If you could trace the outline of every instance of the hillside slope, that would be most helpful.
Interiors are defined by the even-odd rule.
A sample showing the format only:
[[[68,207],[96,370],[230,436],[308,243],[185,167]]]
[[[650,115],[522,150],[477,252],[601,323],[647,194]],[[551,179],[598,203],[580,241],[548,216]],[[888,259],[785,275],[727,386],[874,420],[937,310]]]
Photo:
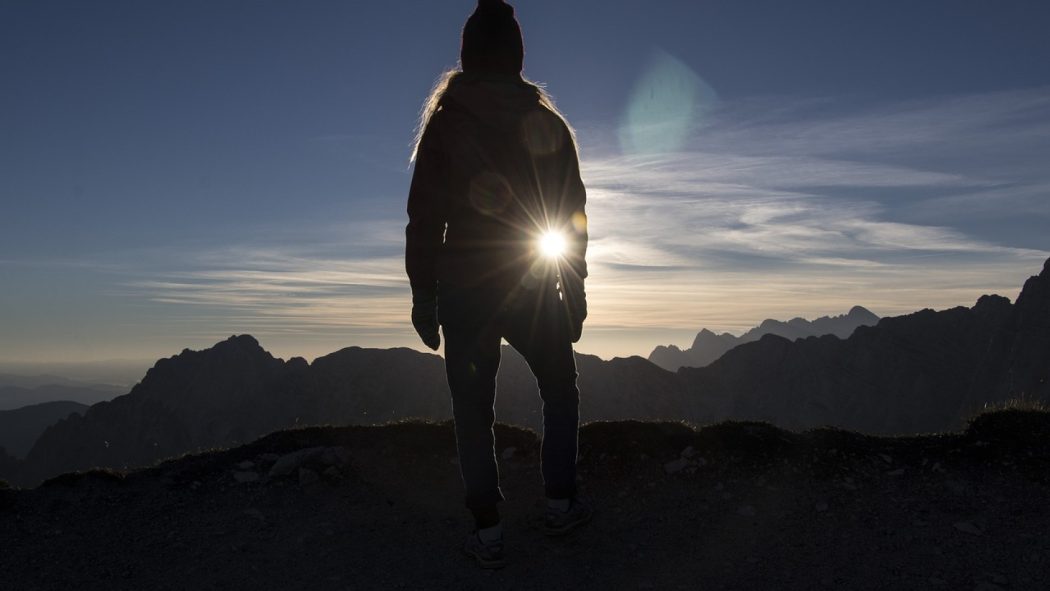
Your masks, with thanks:
[[[581,429],[580,489],[598,508],[595,521],[570,539],[545,539],[538,526],[542,505],[536,434],[497,424],[509,564],[502,572],[481,572],[457,548],[469,528],[455,458],[454,438],[450,424],[401,424],[378,427],[310,428],[276,433],[242,447],[178,459],[128,474],[105,472],[61,476],[36,489],[0,492],[0,578],[23,590],[78,589],[379,589],[402,588],[455,589],[893,589],[1043,589],[1050,566],[1050,540],[1043,531],[1050,520],[1050,417],[1044,412],[1012,410],[981,415],[964,433],[904,438],[875,438],[829,429],[793,434],[762,423],[725,423],[696,430],[670,423],[594,423]]]

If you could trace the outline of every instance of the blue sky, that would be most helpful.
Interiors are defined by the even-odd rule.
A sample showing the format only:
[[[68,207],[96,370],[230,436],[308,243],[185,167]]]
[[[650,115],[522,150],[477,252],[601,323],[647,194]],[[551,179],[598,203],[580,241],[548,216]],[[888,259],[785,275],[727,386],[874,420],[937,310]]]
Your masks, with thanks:
[[[1050,253],[1050,40],[1050,8],[1040,2],[621,2],[535,0],[516,4],[526,43],[526,76],[545,83],[579,132],[591,223],[591,316],[579,350],[604,355],[646,354],[656,343],[687,343],[700,327],[738,332],[765,318],[838,314],[859,303],[882,315],[969,304],[988,291],[1012,297]],[[277,355],[314,357],[348,345],[420,347],[408,323],[408,290],[401,263],[409,147],[419,107],[436,75],[457,63],[460,30],[473,2],[420,0],[395,3],[288,1],[72,2],[0,1],[0,275],[0,362],[152,358],[210,344],[233,333],[250,332]]]

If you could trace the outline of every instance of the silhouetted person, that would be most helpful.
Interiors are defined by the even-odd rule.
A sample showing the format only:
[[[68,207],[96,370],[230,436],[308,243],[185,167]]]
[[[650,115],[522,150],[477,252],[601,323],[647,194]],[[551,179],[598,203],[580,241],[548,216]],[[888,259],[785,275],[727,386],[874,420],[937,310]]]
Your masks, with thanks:
[[[551,535],[565,534],[591,519],[592,508],[575,497],[579,391],[572,343],[579,340],[587,311],[584,290],[586,244],[585,189],[581,180],[574,133],[543,90],[522,77],[524,49],[520,30],[512,7],[499,0],[481,0],[462,31],[461,70],[448,71],[437,83],[424,108],[414,158],[416,162],[408,202],[406,265],[413,293],[412,322],[426,346],[436,350],[440,344],[439,321],[445,336],[445,366],[451,394],[461,472],[466,492],[466,504],[475,517],[476,529],[468,538],[464,549],[484,567],[503,566],[502,529],[497,505],[502,499],[493,440],[494,401],[502,338],[522,354],[536,377],[543,404],[542,472],[548,503],[544,530]]]

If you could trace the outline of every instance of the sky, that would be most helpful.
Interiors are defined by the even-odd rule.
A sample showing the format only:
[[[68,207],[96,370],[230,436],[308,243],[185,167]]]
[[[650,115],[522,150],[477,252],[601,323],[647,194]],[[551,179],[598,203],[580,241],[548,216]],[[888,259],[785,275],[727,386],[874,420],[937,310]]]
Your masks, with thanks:
[[[739,333],[765,319],[842,314],[860,304],[883,316],[972,304],[984,292],[1013,297],[1050,254],[1050,3],[1022,1],[671,1],[523,0],[515,4],[526,45],[525,76],[545,84],[579,134],[590,234],[587,325],[577,350],[606,357],[648,353],[657,344],[687,345],[700,328]],[[411,142],[422,102],[439,73],[457,65],[460,29],[475,4],[468,1],[96,1],[0,0],[0,363],[154,359],[208,346],[233,334],[251,333],[276,356],[313,358],[348,346],[422,348],[409,323],[410,295],[402,261]]]

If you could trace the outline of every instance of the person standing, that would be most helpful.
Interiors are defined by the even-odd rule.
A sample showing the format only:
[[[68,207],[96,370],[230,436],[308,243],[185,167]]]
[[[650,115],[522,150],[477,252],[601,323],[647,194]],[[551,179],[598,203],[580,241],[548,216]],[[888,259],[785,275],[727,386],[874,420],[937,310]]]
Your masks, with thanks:
[[[543,528],[548,535],[564,535],[590,520],[594,509],[577,497],[576,472],[579,394],[573,344],[579,340],[587,313],[585,288],[587,235],[586,192],[580,174],[575,133],[544,90],[522,76],[525,47],[513,7],[500,0],[480,0],[462,30],[460,67],[442,74],[424,105],[413,155],[415,167],[409,192],[406,234],[406,267],[412,290],[412,322],[423,343],[437,351],[444,333],[446,374],[451,393],[457,445],[466,501],[476,525],[463,547],[481,566],[493,568],[505,565],[499,504],[502,500],[493,434],[496,381],[503,338],[523,356],[536,377],[543,406],[542,472],[547,502]]]

